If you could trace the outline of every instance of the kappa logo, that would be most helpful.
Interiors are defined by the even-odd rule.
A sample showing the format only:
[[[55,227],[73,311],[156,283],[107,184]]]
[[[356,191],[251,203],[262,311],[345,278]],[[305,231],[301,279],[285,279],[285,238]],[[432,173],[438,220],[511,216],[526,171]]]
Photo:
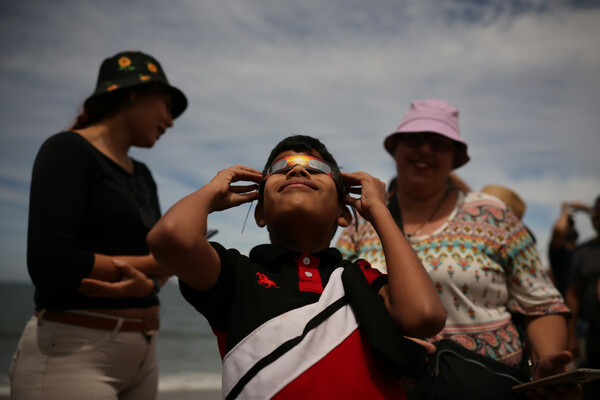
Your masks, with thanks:
[[[255,273],[258,277],[258,283],[264,287],[268,288],[270,287],[281,288],[278,286],[271,280],[265,275],[259,272]]]

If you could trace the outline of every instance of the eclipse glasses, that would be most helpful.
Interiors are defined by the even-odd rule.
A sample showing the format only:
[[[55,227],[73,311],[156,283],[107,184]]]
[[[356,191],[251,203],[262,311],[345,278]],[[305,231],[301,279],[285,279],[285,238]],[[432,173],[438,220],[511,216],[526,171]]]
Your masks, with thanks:
[[[260,182],[259,187],[259,193],[263,193],[266,180],[272,175],[278,173],[284,173],[289,171],[298,165],[303,167],[306,171],[325,174],[332,178],[337,188],[339,197],[342,198],[348,195],[348,190],[342,182],[337,168],[322,160],[316,157],[303,154],[298,154],[281,158],[273,162],[267,169],[264,176]],[[358,223],[357,214],[355,208],[351,207],[353,213],[357,232],[358,230]],[[242,233],[250,210],[249,209],[242,230]]]
[[[282,158],[275,161],[270,165],[266,171],[265,175],[262,179],[259,190],[262,193],[265,181],[272,175],[278,173],[286,173],[298,165],[310,172],[326,174],[332,178],[337,186],[340,196],[343,197],[347,195],[347,191],[339,176],[339,170],[326,162],[316,157],[303,154],[293,155]]]
[[[292,169],[297,165],[299,165],[308,170],[314,172],[326,174],[334,178],[332,174],[333,170],[332,166],[320,159],[309,155],[291,155],[293,156],[288,156],[275,161],[270,165],[263,180],[265,180],[273,174],[277,173],[286,172]]]

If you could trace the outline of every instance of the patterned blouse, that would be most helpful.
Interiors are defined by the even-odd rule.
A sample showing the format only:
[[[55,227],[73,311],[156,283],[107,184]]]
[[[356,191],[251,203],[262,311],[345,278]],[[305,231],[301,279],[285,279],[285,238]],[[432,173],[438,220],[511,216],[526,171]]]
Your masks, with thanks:
[[[503,203],[494,197],[481,193],[473,192],[466,194],[459,192],[457,203],[447,222],[431,235],[416,236],[408,239],[433,281],[447,314],[446,325],[440,333],[429,340],[435,342],[445,338],[451,339],[476,352],[490,357],[509,365],[516,366],[521,362],[523,344],[511,314],[530,316],[570,313],[559,292],[553,285],[542,264],[531,236],[513,212]],[[373,267],[387,273],[385,260],[380,241],[372,226],[360,217],[358,232],[353,224],[343,231],[336,244],[345,258],[352,260],[362,258],[370,262]]]

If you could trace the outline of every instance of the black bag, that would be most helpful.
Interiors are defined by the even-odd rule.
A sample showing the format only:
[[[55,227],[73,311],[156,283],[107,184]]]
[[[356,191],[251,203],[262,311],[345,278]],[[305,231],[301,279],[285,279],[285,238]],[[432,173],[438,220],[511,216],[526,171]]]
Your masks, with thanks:
[[[496,400],[526,399],[523,395],[513,391],[512,387],[530,380],[529,375],[522,370],[508,366],[490,358],[476,353],[465,348],[452,340],[444,339],[436,344],[436,352],[429,357],[425,371],[415,382],[408,396],[414,400],[453,400],[457,399],[466,400],[474,399]]]

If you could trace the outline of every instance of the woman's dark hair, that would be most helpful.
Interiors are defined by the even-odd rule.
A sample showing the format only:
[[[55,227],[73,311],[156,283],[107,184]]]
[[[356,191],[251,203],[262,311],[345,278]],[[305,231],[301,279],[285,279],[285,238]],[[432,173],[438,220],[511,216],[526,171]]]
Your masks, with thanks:
[[[70,129],[83,129],[93,125],[105,119],[113,116],[119,113],[124,108],[131,106],[131,94],[134,93],[140,96],[144,96],[167,91],[158,84],[152,83],[139,86],[129,89],[126,88],[107,93],[103,95],[90,98],[84,102],[82,111],[77,117]]]

